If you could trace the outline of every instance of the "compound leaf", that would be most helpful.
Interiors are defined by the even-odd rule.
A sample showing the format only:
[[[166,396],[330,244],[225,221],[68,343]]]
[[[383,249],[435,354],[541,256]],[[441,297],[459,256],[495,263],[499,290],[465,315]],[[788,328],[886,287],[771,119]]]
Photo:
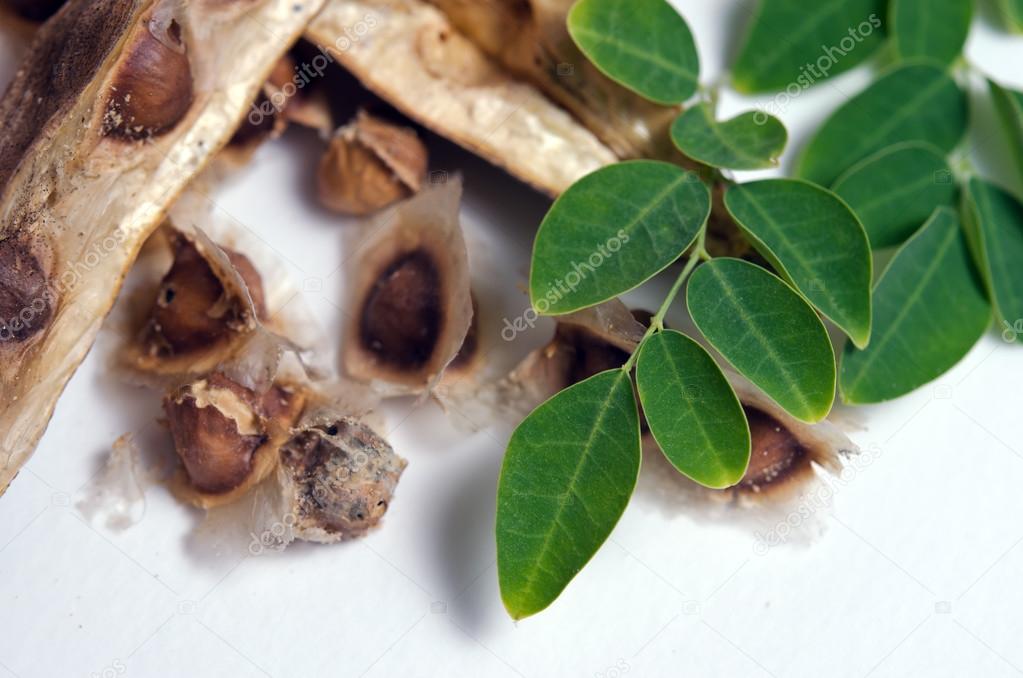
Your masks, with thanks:
[[[776,118],[760,111],[744,113],[727,121],[718,122],[714,117],[712,108],[705,103],[688,109],[677,118],[671,129],[671,136],[677,148],[690,158],[711,166],[739,170],[751,170],[767,168],[776,166],[787,142],[787,132],[783,124]]]
[[[1018,322],[1023,323],[1023,204],[1012,194],[990,182],[975,177],[969,181],[965,197],[967,204],[965,210],[966,220],[975,239],[974,244],[989,291],[1000,319],[1014,325]]]
[[[952,64],[960,55],[967,38],[973,13],[973,0],[892,0],[888,26],[898,58],[905,60],[921,59],[934,61],[946,66]]]

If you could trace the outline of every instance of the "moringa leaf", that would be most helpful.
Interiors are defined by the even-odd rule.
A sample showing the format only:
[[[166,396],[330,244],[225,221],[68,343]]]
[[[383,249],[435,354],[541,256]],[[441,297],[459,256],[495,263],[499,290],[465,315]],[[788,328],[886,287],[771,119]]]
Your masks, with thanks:
[[[885,0],[818,0],[812,3],[801,0],[761,0],[733,70],[733,87],[743,93],[759,93],[784,90],[792,85],[805,89],[820,81],[851,69],[872,55],[883,42],[883,22],[885,15]]]
[[[983,334],[990,322],[991,310],[972,262],[967,242],[955,212],[947,207],[939,207],[931,218],[897,253],[877,283],[874,293],[874,337],[868,349],[859,350],[847,345],[841,363],[839,389],[845,402],[853,404],[877,403],[904,395],[938,377],[960,361]]]
[[[1023,0],[997,0],[1005,27],[1010,31],[1016,33],[1023,33]]]
[[[623,513],[637,481],[641,456],[639,422],[631,378],[627,372],[616,369],[597,374],[564,390],[534,410],[518,427],[510,439],[499,479],[496,525],[498,579],[504,606],[515,620],[537,613],[551,604],[605,541]]]
[[[1021,177],[1023,179],[1023,93],[1003,88],[995,82],[988,80],[989,87],[996,109],[1009,139],[1009,150],[1015,161]]]
[[[900,244],[913,234],[930,216],[936,206],[953,206],[957,190],[950,167],[944,157],[928,144],[917,142],[907,142],[886,148],[854,165],[835,182],[832,190],[850,206],[863,224],[872,248],[879,249]]]
[[[578,0],[568,13],[568,30],[576,45],[599,70],[612,79],[651,101],[667,105],[678,104],[688,99],[698,88],[699,60],[692,34],[684,18],[665,0]]]
[[[810,423],[822,420],[830,411],[834,398],[836,376],[834,352],[825,327],[808,303],[784,282],[759,266],[738,259],[720,258],[699,266],[691,277],[687,291],[687,304],[694,323],[716,350],[739,371],[794,417]]]
[[[969,181],[965,196],[966,202],[965,217],[974,239],[975,249],[994,305],[1000,318],[1014,326],[1018,322],[1023,323],[1023,204],[1012,194],[990,182],[975,177]]]
[[[739,170],[753,170],[776,166],[787,142],[787,132],[783,124],[776,118],[760,111],[745,113],[724,122],[716,122],[711,105],[701,104],[685,111],[675,121],[671,130],[671,136],[677,148],[688,157],[711,166]]]
[[[828,190],[804,181],[785,179],[771,179],[730,186],[725,195],[726,208],[760,254],[820,311],[853,339],[858,346],[866,346],[870,336],[870,289],[872,278],[872,258],[866,234],[858,219],[845,203]]]
[[[950,76],[937,66],[919,63],[902,65],[888,71],[869,87],[840,108],[827,120],[804,150],[798,170],[800,177],[822,185],[830,185],[845,171],[858,161],[891,145],[909,141],[929,142],[944,154],[951,151],[963,136],[967,122],[967,101],[964,93]]]
[[[575,183],[557,199],[540,226],[535,239],[530,277],[530,295],[534,308],[541,313],[558,315],[568,313],[607,301],[641,284],[676,260],[693,242],[709,216],[711,201],[709,190],[695,175],[672,164],[657,161],[637,160],[612,165],[593,172]]]
[[[961,55],[969,30],[973,12],[973,0],[891,0],[888,28],[891,33],[896,54],[901,60],[931,60],[946,66],[951,64]]]
[[[744,475],[749,462],[751,445],[749,427],[740,402],[718,365],[704,348],[681,332],[668,330],[651,335],[642,345],[637,363],[636,379],[642,407],[652,434],[666,457],[676,469],[691,479],[707,487],[722,489],[738,483]]]

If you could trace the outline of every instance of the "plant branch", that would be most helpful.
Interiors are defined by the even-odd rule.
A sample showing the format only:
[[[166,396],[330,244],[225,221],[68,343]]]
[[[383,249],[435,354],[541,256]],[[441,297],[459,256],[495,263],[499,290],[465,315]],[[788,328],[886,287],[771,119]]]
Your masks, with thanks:
[[[626,372],[630,372],[638,357],[639,349],[648,338],[663,329],[664,318],[686,280],[698,264],[711,258],[705,248],[705,243],[707,228],[705,224],[701,230],[684,267],[657,312],[653,317],[644,335],[622,368]]]

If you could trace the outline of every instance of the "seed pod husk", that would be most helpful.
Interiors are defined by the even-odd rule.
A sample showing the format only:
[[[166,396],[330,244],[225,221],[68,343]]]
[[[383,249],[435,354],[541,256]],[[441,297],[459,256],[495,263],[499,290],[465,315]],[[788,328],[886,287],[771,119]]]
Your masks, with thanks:
[[[419,0],[396,0],[386,3],[363,0],[331,0],[307,28],[306,37],[357,77],[368,88],[411,119],[452,140],[548,194],[557,195],[577,179],[619,158],[589,130],[532,84],[518,79],[494,63],[481,49],[459,32],[439,9]]]
[[[0,490],[6,487],[34,448],[68,379],[87,353],[138,249],[160,222],[166,206],[226,141],[268,72],[323,1],[258,0],[244,4],[249,20],[241,21],[223,3],[164,0],[74,0],[41,27],[26,59],[0,104],[0,238],[45,243],[56,262],[47,281],[55,291],[49,324],[24,342],[0,344],[5,366],[17,378],[7,379],[0,397]],[[254,24],[274,26],[273,35],[251,29]],[[157,101],[167,104],[161,111],[151,108]]]
[[[462,345],[470,325],[472,313],[467,254],[459,220],[460,178],[455,178],[443,184],[427,186],[420,194],[373,219],[356,248],[358,261],[347,284],[352,314],[346,326],[342,357],[343,372],[349,377],[374,386],[382,395],[417,394],[430,391]]]
[[[391,124],[361,111],[353,121],[336,132],[321,160],[318,172],[318,192],[320,203],[332,211],[350,215],[368,215],[420,191],[427,168],[427,150],[413,130]]]

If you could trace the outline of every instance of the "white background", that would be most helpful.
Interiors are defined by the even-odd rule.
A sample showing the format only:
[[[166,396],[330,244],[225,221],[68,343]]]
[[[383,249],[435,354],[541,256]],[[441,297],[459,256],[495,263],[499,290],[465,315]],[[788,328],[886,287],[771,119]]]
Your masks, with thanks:
[[[246,541],[214,543],[202,537],[200,514],[176,503],[162,486],[149,486],[142,522],[121,533],[88,523],[74,506],[118,435],[131,430],[145,447],[164,446],[156,396],[120,384],[105,368],[113,338],[108,331],[71,382],[34,457],[0,501],[0,676],[526,676],[1007,676],[1023,673],[1023,583],[1023,487],[1022,347],[1007,344],[993,330],[956,369],[917,393],[885,406],[836,413],[845,423],[858,422],[853,438],[869,452],[869,462],[836,488],[833,508],[817,510],[801,531],[802,542],[758,552],[750,523],[708,514],[677,501],[665,472],[648,464],[634,500],[606,545],[549,611],[514,625],[499,604],[492,532],[496,480],[508,427],[466,436],[451,427],[437,408],[400,401],[385,408],[389,440],[410,462],[382,528],[363,540],[336,546],[298,545],[281,554],[248,556]],[[311,133],[296,129],[260,150],[254,163],[214,198],[221,214],[262,237],[281,257],[326,330],[336,336],[344,311],[341,266],[347,223],[314,207],[312,182],[320,145]],[[547,201],[485,164],[432,137],[433,168],[463,172],[468,186],[463,216],[473,244],[493,259],[492,275],[511,289],[524,280],[531,235]],[[699,43],[705,83],[715,82],[734,50],[752,2],[679,1]],[[780,114],[793,133],[787,163],[819,121],[870,79],[863,67],[804,93]],[[971,63],[1007,84],[1023,87],[1023,40],[997,32],[981,13],[967,49]],[[976,97],[975,161],[1003,183],[1016,182],[1004,158],[1005,147],[983,97]],[[729,115],[753,103],[725,94],[721,111]],[[13,70],[8,43],[0,53],[5,81]]]

